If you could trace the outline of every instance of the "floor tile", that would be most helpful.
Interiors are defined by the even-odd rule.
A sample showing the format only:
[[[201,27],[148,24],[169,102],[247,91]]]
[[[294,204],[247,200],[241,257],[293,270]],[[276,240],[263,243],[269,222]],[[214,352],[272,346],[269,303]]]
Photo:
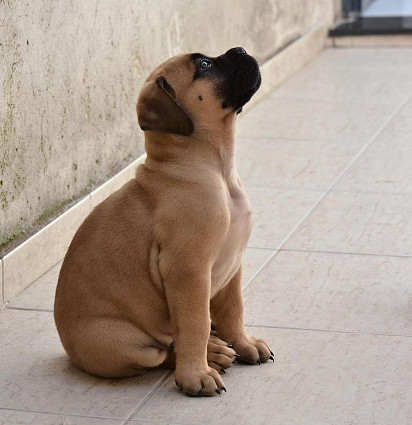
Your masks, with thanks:
[[[123,425],[123,421],[109,419],[93,418],[74,416],[68,416],[44,413],[9,410],[0,410],[0,425]]]
[[[227,393],[211,398],[193,398],[182,395],[175,385],[173,376],[167,379],[135,415],[135,419],[185,423],[232,425],[266,424],[333,425],[365,424],[384,425],[391,424],[408,425],[412,417],[412,406],[409,402],[411,391],[410,371],[412,367],[412,338],[306,331],[255,328],[250,330],[251,334],[264,338],[275,351],[276,364],[268,363],[258,366],[235,365],[224,376]]]
[[[412,317],[409,313],[412,308],[412,258],[399,258],[393,257],[281,251],[265,267],[247,288],[244,296],[245,304],[244,320],[246,324],[254,326],[258,325],[353,332],[381,333],[412,336]]]
[[[140,377],[118,380],[103,379],[91,376],[72,365],[62,347],[56,331],[52,314],[47,312],[32,312],[5,309],[0,311],[0,333],[1,337],[0,356],[0,408],[32,410],[44,412],[126,419],[153,389],[164,375],[164,371],[154,371]]]
[[[323,141],[327,141],[360,147],[364,146],[375,134],[382,124],[395,111],[392,106],[376,104],[353,105],[349,102],[336,102],[295,99],[278,99],[270,95],[247,114],[247,118],[239,120],[237,133],[239,138],[287,138]]]
[[[249,186],[261,186],[282,189],[304,189],[327,190],[359,151],[360,147],[338,143],[331,143],[327,141],[288,140],[282,139],[263,139],[239,139],[237,147],[237,170],[242,179]]]
[[[313,60],[303,71],[297,73],[289,79],[270,96],[274,98],[297,99],[307,99],[351,103],[351,107],[355,105],[378,104],[394,109],[406,99],[407,95],[412,93],[412,80],[410,76],[410,70],[406,67],[400,67],[391,71],[391,78],[388,78],[388,70],[384,67],[358,67],[344,66],[341,61],[337,61],[331,57],[328,63]],[[359,53],[357,60],[361,62],[363,53]],[[325,65],[329,69],[325,73]],[[345,64],[350,65],[353,60]]]
[[[375,70],[378,68],[388,70],[388,76],[398,72],[403,69],[407,69],[412,66],[412,48],[403,48],[397,47],[395,48],[350,48],[346,49],[330,48],[325,49],[310,65],[317,68],[321,74],[329,74],[335,72],[337,68],[356,69],[366,69]],[[299,72],[304,73],[307,68],[304,68]]]
[[[275,252],[275,250],[250,248],[246,248],[243,258],[243,286],[246,286],[254,276],[269,259]]]
[[[249,247],[265,248],[270,249],[277,249],[293,229],[314,205],[323,193],[318,191],[284,190],[278,190],[267,188],[256,187],[250,188],[246,187],[252,208],[253,214],[253,221],[252,232],[248,244]]]
[[[404,256],[412,254],[412,222],[410,218],[412,210],[412,195],[342,192],[336,191],[328,194],[285,244],[284,248],[318,251],[323,251]]]
[[[28,309],[53,310],[55,293],[57,283],[62,261],[60,261],[47,272],[37,280],[24,291],[7,304],[7,307],[21,308]]]
[[[411,141],[412,127],[412,103],[409,103],[394,117],[382,131],[377,138],[344,175],[335,188],[339,190],[390,192],[395,192],[412,193],[412,145]]]

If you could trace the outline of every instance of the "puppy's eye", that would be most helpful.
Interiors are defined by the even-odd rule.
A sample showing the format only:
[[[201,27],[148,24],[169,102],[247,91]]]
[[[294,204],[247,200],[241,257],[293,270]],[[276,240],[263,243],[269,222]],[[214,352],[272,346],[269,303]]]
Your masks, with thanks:
[[[200,62],[200,67],[203,71],[204,70],[210,67],[211,65],[211,61],[204,59],[203,58]]]

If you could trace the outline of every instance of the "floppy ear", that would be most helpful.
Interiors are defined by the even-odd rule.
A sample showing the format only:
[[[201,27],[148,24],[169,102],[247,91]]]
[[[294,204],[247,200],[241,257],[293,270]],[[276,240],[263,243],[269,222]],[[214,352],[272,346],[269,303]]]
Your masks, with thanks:
[[[137,109],[138,121],[140,128],[144,131],[150,130],[178,134],[186,136],[190,136],[194,130],[194,126],[192,121],[185,110],[175,99],[175,94],[173,88],[169,85],[164,77],[158,77],[155,82],[147,82],[142,88],[137,105]]]

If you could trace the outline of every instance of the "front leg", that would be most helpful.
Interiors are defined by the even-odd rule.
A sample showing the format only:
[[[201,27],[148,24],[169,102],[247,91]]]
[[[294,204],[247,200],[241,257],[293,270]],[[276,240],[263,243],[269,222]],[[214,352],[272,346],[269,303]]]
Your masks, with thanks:
[[[171,320],[176,357],[175,381],[178,387],[185,392],[191,395],[198,395],[211,396],[225,389],[223,381],[218,372],[209,366],[207,360],[207,349],[210,332],[210,316],[209,309],[211,284],[210,273],[207,269],[207,262],[190,260],[194,252],[169,252],[161,252],[160,268],[167,299]]]
[[[229,283],[216,294],[211,301],[210,310],[211,312],[212,324],[218,335],[224,340],[233,345],[234,350],[240,355],[239,360],[251,364],[260,364],[269,360],[274,361],[274,355],[264,340],[250,337],[245,330],[243,320],[243,306],[242,287],[241,283],[242,277],[242,265],[238,270]]]

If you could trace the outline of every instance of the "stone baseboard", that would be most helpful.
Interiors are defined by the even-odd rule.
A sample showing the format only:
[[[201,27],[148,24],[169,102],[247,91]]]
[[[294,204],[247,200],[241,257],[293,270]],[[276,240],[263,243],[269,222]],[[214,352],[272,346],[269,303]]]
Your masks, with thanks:
[[[0,275],[2,283],[2,297],[0,301],[4,303],[8,302],[26,288],[35,280],[46,272],[63,258],[76,231],[82,222],[95,206],[133,177],[137,165],[143,162],[146,155],[142,155],[117,174],[95,190],[90,193],[61,215],[12,251],[0,260]]]
[[[385,48],[394,47],[399,48],[412,47],[412,35],[384,35],[380,36],[351,36],[333,37],[328,40],[328,45],[332,47],[353,48],[372,48],[381,47]]]

